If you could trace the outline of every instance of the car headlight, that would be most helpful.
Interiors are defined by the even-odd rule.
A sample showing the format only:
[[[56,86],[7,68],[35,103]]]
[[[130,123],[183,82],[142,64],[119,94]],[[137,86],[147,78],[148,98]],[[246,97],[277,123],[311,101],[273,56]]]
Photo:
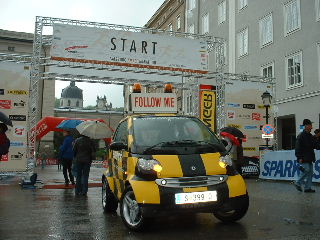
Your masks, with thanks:
[[[230,155],[223,155],[225,156],[220,156],[219,163],[220,167],[225,168],[228,166],[232,166],[232,160]]]
[[[153,159],[149,159],[139,158],[138,161],[137,166],[139,171],[146,174],[150,173],[154,173],[154,172],[158,173],[162,171],[162,167],[160,163],[157,160]]]

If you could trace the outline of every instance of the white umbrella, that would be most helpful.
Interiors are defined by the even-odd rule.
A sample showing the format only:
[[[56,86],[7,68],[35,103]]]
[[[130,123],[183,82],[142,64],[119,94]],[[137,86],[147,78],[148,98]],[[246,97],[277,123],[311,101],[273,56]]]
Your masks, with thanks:
[[[104,123],[97,121],[85,121],[76,126],[76,128],[80,134],[84,135],[93,139],[101,139],[111,137],[112,133],[113,133],[109,126]]]

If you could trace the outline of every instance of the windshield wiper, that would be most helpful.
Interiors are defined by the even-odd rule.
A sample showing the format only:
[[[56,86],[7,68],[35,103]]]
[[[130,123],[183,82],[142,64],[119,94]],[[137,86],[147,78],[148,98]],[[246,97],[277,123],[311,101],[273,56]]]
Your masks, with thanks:
[[[215,149],[216,149],[221,152],[223,152],[226,150],[220,145],[222,144],[216,143],[212,143],[207,141],[201,140],[182,140],[180,141],[176,141],[176,144],[180,144],[179,143],[183,144],[194,145],[207,145]]]
[[[163,141],[165,142],[160,142],[149,147],[144,150],[143,153],[146,154],[146,152],[147,152],[157,147],[158,147],[166,145],[173,145],[177,142],[175,141]]]

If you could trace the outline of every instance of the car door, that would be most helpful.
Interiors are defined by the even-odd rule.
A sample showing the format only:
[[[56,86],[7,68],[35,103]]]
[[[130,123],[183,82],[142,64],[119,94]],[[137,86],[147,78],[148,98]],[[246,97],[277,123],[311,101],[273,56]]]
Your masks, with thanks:
[[[114,187],[115,191],[119,199],[124,189],[124,182],[126,179],[127,157],[128,159],[128,149],[123,149],[118,151],[116,150],[112,150],[111,155],[111,173],[114,179]],[[112,142],[123,142],[126,146],[128,143],[128,121],[126,120],[119,124]]]

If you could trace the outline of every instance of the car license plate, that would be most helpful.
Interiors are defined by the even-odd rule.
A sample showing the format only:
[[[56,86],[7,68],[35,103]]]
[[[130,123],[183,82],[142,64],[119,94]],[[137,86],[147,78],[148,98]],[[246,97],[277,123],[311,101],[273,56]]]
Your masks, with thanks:
[[[202,192],[198,192],[184,193],[179,193],[175,194],[175,203],[178,204],[198,203],[201,202],[208,202],[217,201],[217,191],[206,191]]]

